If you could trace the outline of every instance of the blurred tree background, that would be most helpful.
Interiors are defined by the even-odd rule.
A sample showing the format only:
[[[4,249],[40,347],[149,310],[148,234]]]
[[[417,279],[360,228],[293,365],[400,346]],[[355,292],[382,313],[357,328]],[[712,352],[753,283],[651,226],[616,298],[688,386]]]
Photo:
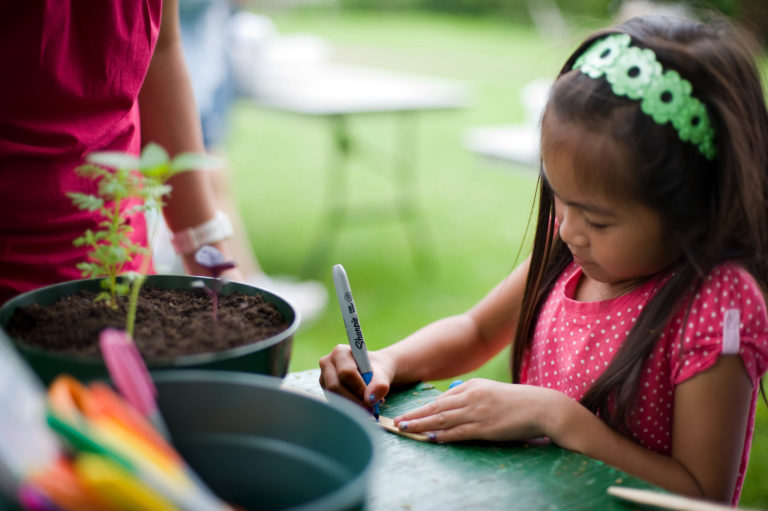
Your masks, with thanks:
[[[339,6],[348,9],[388,10],[392,11],[403,10],[426,11],[479,16],[496,16],[508,18],[518,21],[534,21],[538,13],[550,11],[555,9],[570,17],[589,17],[604,19],[614,16],[625,5],[634,0],[613,0],[608,2],[602,0],[388,0],[338,0]],[[703,17],[712,12],[722,13],[737,21],[750,31],[764,45],[768,44],[768,0],[718,0],[662,1],[652,2],[648,0],[642,3],[683,8]]]

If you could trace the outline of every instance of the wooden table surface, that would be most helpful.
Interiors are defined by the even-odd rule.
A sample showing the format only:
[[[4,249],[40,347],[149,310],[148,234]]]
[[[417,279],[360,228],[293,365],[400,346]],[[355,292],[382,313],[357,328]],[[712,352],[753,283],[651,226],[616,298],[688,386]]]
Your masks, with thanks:
[[[377,453],[371,476],[367,505],[367,510],[508,510],[513,509],[538,510],[622,510],[639,508],[606,494],[607,487],[614,485],[641,488],[654,488],[650,484],[603,463],[553,445],[535,446],[483,443],[435,444],[416,441],[382,430],[375,437]],[[388,396],[386,405],[381,410],[383,415],[392,417],[429,402],[441,393],[433,385],[422,383],[405,391]],[[318,383],[319,369],[287,374],[284,385],[322,396],[323,392]]]

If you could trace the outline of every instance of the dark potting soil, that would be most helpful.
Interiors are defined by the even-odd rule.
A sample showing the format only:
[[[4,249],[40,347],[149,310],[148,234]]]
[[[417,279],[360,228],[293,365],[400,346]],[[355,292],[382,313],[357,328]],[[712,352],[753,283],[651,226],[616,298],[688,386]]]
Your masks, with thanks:
[[[139,296],[134,333],[135,342],[144,357],[150,359],[167,359],[175,356],[211,352],[236,347],[268,338],[285,330],[290,325],[273,304],[265,301],[261,295],[233,294],[219,297],[218,318],[215,323],[212,318],[212,300],[203,290],[169,290],[158,288],[144,287]],[[128,297],[118,297],[118,308],[113,310],[105,301],[94,302],[95,292],[81,291],[49,305],[42,306],[34,304],[16,309],[7,327],[8,332],[15,338],[42,349],[93,358],[101,358],[98,342],[99,332],[108,327],[124,329]]]

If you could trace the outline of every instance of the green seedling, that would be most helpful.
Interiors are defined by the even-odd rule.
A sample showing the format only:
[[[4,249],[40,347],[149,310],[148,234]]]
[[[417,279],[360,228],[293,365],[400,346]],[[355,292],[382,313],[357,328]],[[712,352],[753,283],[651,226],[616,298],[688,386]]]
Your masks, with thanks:
[[[132,337],[139,290],[144,282],[151,258],[151,242],[154,238],[154,232],[149,238],[150,242],[146,248],[130,241],[131,227],[126,224],[125,217],[138,211],[159,213],[164,204],[163,199],[171,193],[171,186],[167,184],[168,179],[184,171],[209,169],[219,165],[219,160],[206,155],[194,153],[182,153],[171,159],[165,149],[155,143],[148,143],[139,156],[120,152],[97,152],[89,154],[86,159],[87,163],[75,169],[79,175],[99,181],[96,195],[72,192],[67,195],[80,210],[99,211],[103,218],[97,230],[88,229],[72,242],[77,246],[87,245],[90,249],[89,260],[76,265],[84,278],[104,277],[100,283],[102,290],[96,297],[97,301],[106,301],[110,307],[117,308],[117,296],[130,295],[126,324],[126,330]],[[139,255],[145,256],[140,272],[125,272],[125,266]],[[132,198],[141,199],[139,204],[125,212],[120,211],[124,201]]]

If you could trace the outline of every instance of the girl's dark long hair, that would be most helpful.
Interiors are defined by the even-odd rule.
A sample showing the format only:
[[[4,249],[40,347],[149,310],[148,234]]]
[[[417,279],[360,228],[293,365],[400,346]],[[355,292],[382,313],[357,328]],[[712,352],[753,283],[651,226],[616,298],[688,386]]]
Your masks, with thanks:
[[[559,149],[548,135],[565,126],[609,139],[621,150],[624,166],[609,157],[601,166],[601,157],[573,155],[577,167],[591,183],[599,183],[607,192],[647,205],[659,213],[678,257],[666,271],[666,282],[643,309],[634,326],[608,367],[581,399],[582,404],[599,415],[612,427],[626,430],[644,364],[673,314],[682,311],[705,276],[718,264],[732,260],[745,268],[765,291],[768,287],[768,112],[751,45],[741,39],[743,35],[722,21],[705,24],[687,20],[651,16],[636,18],[614,28],[594,33],[570,56],[555,81],[542,121],[542,154]],[[693,95],[705,104],[714,127],[717,156],[713,161],[706,160],[692,144],[680,141],[672,125],[659,125],[639,109],[639,102],[614,95],[604,78],[592,79],[572,68],[574,60],[596,40],[608,33],[628,33],[634,46],[652,49],[665,69],[673,69],[693,84]],[[539,206],[529,273],[512,355],[512,381],[519,382],[523,358],[531,342],[542,303],[562,272],[573,258],[556,231],[553,194],[544,180],[540,179],[538,192]]]

